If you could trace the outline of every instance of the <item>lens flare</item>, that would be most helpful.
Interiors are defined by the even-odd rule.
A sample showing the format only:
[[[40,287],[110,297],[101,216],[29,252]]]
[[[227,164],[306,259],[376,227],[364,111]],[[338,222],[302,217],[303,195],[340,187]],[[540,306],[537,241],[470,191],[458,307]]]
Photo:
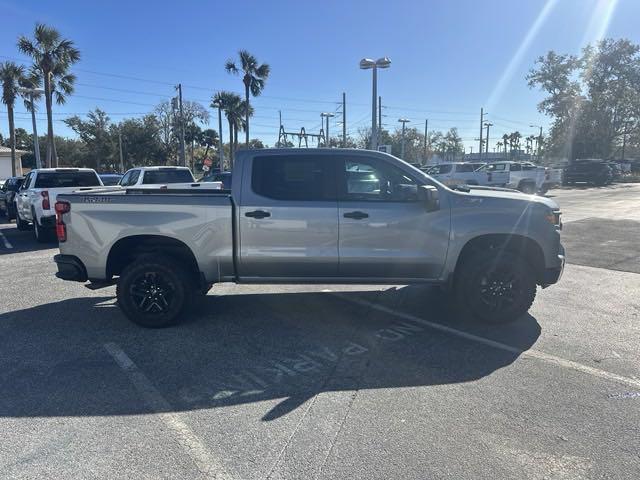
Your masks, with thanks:
[[[557,0],[548,0],[528,31],[515,53],[512,57],[489,97],[486,103],[488,111],[491,111],[496,104],[501,98],[507,86],[511,80],[517,68],[520,64],[525,54],[552,10],[557,3]]]

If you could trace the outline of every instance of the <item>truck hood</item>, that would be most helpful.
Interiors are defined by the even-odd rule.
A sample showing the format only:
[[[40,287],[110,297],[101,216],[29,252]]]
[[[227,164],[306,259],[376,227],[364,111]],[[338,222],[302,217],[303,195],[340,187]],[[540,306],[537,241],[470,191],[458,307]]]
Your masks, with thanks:
[[[553,210],[559,209],[559,208],[556,202],[543,196],[525,194],[515,190],[499,188],[485,187],[477,188],[471,187],[469,192],[454,191],[458,194],[463,196],[480,198],[493,199],[513,200],[523,202],[533,202],[544,205]]]

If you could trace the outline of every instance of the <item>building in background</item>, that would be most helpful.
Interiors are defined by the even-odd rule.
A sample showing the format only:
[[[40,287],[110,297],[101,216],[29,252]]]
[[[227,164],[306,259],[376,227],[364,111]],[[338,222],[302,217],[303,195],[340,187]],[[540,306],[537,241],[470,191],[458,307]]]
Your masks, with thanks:
[[[9,147],[0,146],[0,179],[4,179],[8,178],[12,176],[11,151]],[[20,176],[23,175],[21,156],[30,152],[28,152],[21,150],[16,150],[16,175]]]

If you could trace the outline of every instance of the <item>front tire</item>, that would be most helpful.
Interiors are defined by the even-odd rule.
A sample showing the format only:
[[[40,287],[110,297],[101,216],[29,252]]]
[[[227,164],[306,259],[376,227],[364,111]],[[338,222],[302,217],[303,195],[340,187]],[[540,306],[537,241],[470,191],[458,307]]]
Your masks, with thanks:
[[[519,185],[518,191],[519,190],[523,193],[531,195],[535,194],[536,190],[536,187],[534,183],[526,182],[524,182]]]
[[[29,229],[30,225],[29,222],[22,220],[22,219],[19,214],[18,215],[17,213],[16,218],[17,229],[21,231],[25,231]]]
[[[463,263],[456,275],[455,296],[456,304],[462,307],[463,312],[469,313],[484,322],[494,324],[508,323],[517,319],[527,312],[535,299],[536,291],[536,282],[533,268],[519,256],[509,251],[501,250],[484,250],[477,251],[463,259]]]
[[[177,323],[192,301],[194,288],[185,269],[180,265],[165,257],[145,255],[137,259],[123,270],[117,285],[116,293],[119,306],[128,319],[141,326],[148,328],[163,328]]]

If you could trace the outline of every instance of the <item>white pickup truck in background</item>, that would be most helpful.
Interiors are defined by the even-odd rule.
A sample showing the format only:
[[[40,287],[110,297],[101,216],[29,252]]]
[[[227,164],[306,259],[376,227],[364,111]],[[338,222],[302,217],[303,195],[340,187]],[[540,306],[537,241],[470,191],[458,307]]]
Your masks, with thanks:
[[[43,169],[35,169],[28,173],[21,187],[16,196],[17,228],[25,231],[32,223],[35,237],[37,241],[44,242],[55,239],[55,216],[54,205],[59,194],[83,190],[92,190],[103,185],[95,170],[86,168],[47,168]]]
[[[543,166],[539,166],[530,162],[502,161],[487,164],[479,169],[478,172],[489,173],[494,179],[499,179],[501,186],[516,189],[524,193],[531,194],[539,193],[544,194],[550,189],[561,184],[561,170],[548,168]]]

